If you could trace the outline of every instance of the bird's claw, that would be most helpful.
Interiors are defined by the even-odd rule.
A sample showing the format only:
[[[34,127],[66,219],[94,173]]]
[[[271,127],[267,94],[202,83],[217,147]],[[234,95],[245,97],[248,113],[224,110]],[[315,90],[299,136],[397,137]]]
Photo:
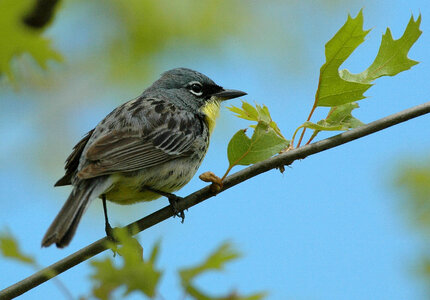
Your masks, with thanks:
[[[181,218],[181,223],[184,223],[185,215],[184,211],[183,210],[179,210],[178,205],[177,206],[178,201],[182,199],[182,197],[179,197],[173,194],[172,194],[168,196],[168,199],[174,215],[174,217],[178,217]]]

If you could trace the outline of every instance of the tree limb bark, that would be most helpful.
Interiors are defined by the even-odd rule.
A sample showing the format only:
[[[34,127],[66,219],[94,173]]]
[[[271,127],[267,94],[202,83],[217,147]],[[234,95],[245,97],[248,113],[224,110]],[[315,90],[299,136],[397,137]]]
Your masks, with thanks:
[[[250,166],[229,176],[224,180],[224,184],[221,192],[253,177],[260,174],[279,167],[292,164],[296,160],[327,150],[385,129],[392,126],[426,114],[430,113],[430,101],[426,103],[413,107],[383,118],[363,126],[337,135],[281,154]],[[18,296],[37,286],[55,276],[100,253],[107,249],[106,244],[107,238],[105,237],[89,245],[44,269],[5,289],[0,292],[0,299],[10,299]],[[131,232],[142,231],[151,227],[173,216],[171,208],[167,206],[133,223],[129,224],[126,228]],[[205,200],[214,196],[210,189],[210,185],[203,188],[189,195],[182,200],[178,202],[178,210],[187,209]]]

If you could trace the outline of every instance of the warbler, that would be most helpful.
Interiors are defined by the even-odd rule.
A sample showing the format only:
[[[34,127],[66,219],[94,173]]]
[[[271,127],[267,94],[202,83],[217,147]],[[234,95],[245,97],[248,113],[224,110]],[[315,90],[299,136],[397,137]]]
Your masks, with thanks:
[[[43,237],[42,247],[48,247],[54,243],[61,248],[67,246],[75,234],[79,221],[92,200],[99,198],[103,200],[107,234],[109,227],[106,210],[106,200],[121,204],[131,204],[141,201],[150,201],[163,196],[167,196],[174,212],[183,218],[183,212],[179,212],[174,205],[178,197],[171,193],[177,191],[190,181],[201,164],[208,149],[210,136],[215,124],[222,101],[246,95],[246,93],[238,90],[225,89],[201,73],[187,68],[177,68],[166,72],[138,97],[119,106],[106,116],[94,129],[90,131],[77,143],[65,164],[65,175],[56,182],[55,186],[73,185],[73,189],[69,197]]]

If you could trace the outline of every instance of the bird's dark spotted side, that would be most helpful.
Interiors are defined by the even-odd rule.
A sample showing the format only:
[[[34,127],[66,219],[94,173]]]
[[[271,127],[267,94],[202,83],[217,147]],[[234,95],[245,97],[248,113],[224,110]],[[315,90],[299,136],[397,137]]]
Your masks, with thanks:
[[[144,169],[161,163],[190,155],[195,149],[199,151],[208,146],[206,143],[208,132],[204,125],[203,116],[197,115],[182,109],[178,109],[174,104],[162,99],[150,99],[138,98],[122,105],[112,114],[107,116],[108,120],[100,122],[90,139],[91,146],[86,147],[84,156],[79,167],[78,177],[82,179],[115,173]],[[101,134],[104,127],[108,127],[109,135]],[[159,109],[151,109],[154,107]]]

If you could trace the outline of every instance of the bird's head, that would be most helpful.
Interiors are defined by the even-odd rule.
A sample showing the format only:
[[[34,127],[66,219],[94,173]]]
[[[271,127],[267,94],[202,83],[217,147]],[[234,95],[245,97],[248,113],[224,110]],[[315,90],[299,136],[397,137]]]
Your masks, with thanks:
[[[196,113],[202,113],[206,116],[210,131],[212,130],[219,112],[220,102],[246,95],[246,93],[238,90],[226,89],[218,85],[213,81],[202,73],[186,68],[176,68],[163,73],[161,77],[150,87],[143,93],[148,96],[152,95],[165,97],[174,104]]]

